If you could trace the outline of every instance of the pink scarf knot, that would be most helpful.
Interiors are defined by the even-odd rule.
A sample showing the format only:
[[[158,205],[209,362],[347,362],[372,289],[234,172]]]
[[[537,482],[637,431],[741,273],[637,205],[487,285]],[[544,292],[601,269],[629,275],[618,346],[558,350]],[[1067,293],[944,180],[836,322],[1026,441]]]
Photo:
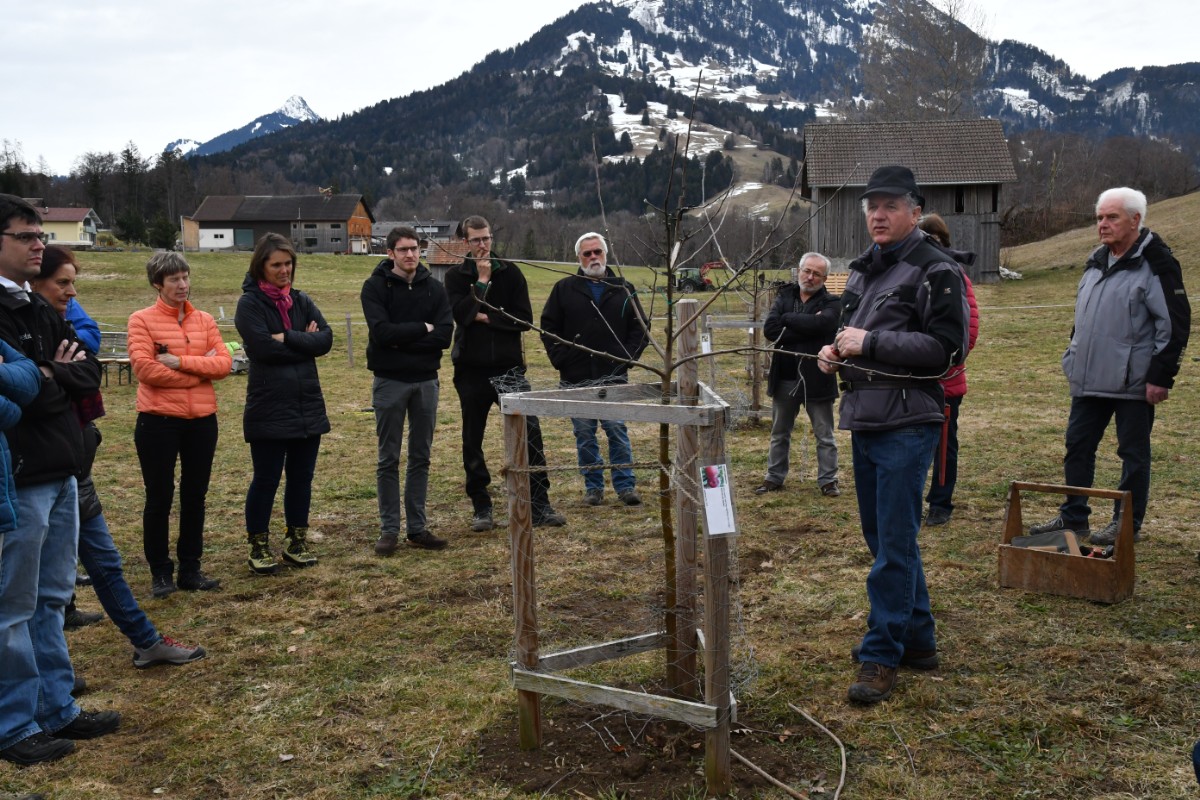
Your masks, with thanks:
[[[258,286],[269,299],[273,301],[281,316],[284,330],[292,330],[292,325],[289,313],[293,303],[290,293],[290,286],[281,288],[260,279]]]

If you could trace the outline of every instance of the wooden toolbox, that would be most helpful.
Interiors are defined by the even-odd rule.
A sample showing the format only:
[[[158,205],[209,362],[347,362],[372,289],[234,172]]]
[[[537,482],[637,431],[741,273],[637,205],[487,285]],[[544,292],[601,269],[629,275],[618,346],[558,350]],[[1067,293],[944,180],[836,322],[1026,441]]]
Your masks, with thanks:
[[[1037,592],[1081,598],[1108,604],[1117,603],[1133,595],[1135,572],[1131,493],[1119,491],[1013,481],[1010,486],[1005,514],[1002,542],[999,546],[999,586],[1006,588],[1017,588]],[[1105,559],[1017,547],[1010,544],[1014,537],[1023,535],[1028,531],[1022,515],[1021,492],[1080,495],[1121,501],[1120,526],[1112,557]]]

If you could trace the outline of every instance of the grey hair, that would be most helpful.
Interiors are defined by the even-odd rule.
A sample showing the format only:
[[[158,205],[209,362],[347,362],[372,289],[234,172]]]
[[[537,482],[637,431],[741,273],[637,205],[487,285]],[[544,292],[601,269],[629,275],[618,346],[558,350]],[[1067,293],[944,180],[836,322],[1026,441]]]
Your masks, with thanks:
[[[1147,208],[1147,198],[1141,191],[1128,187],[1117,187],[1106,190],[1099,195],[1094,211],[1098,213],[1100,205],[1109,200],[1117,200],[1121,202],[1124,209],[1130,216],[1139,215],[1141,224],[1145,225]]]
[[[810,251],[801,256],[797,263],[797,269],[802,268],[805,262],[810,259],[818,260],[824,264],[825,274],[828,275],[831,270],[832,266],[830,259],[820,253],[814,251]]]
[[[599,233],[593,232],[588,232],[579,237],[576,242],[574,247],[577,258],[580,256],[582,243],[589,239],[599,239],[601,247],[607,257],[608,251],[608,246],[604,236]]]
[[[173,251],[164,251],[154,254],[148,261],[146,267],[147,277],[150,285],[155,287],[163,285],[166,277],[179,273],[190,272],[190,266],[183,256]]]
[[[910,210],[924,206],[917,196],[910,192],[908,192],[902,196]],[[868,198],[864,196],[861,200],[861,208],[864,215],[867,213],[867,206]]]

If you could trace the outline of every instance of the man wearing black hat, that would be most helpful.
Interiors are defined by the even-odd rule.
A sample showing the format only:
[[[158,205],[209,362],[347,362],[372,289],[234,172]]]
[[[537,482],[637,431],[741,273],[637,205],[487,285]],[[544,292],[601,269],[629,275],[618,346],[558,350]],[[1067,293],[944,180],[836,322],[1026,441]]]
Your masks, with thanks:
[[[872,704],[889,697],[900,665],[932,670],[938,666],[935,627],[917,539],[923,511],[922,494],[943,419],[943,395],[938,379],[966,353],[968,312],[961,270],[949,255],[929,244],[917,226],[924,203],[911,170],[901,166],[882,166],[872,174],[861,200],[873,246],[850,265],[850,277],[842,297],[842,328],[819,355],[822,371],[842,373],[840,427],[851,431],[855,482],[863,535],[875,560],[867,579],[868,632],[851,653],[860,663],[858,676],[847,692],[850,700]]]

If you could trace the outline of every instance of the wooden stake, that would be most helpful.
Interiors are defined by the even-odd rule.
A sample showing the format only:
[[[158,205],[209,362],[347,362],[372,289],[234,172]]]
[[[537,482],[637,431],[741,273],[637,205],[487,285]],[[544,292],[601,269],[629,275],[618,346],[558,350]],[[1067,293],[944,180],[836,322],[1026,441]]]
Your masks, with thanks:
[[[696,641],[698,500],[699,495],[697,454],[698,450],[699,428],[693,424],[678,427],[675,479],[675,508],[678,521],[675,542],[675,581],[676,603],[667,613],[674,616],[673,624],[666,628],[672,635],[667,642],[667,691],[676,697],[693,698],[698,695]],[[680,316],[680,328],[677,341],[680,359],[686,359],[698,352],[697,320],[693,313],[697,302],[693,300],[676,305]],[[677,373],[679,405],[696,406],[699,398],[697,359],[690,359],[679,366]]]
[[[504,414],[505,462],[507,466],[506,480],[513,583],[516,661],[523,669],[534,670],[538,665],[538,631],[533,532],[532,524],[528,462],[526,417],[520,414]],[[534,750],[540,747],[542,737],[540,707],[540,694],[518,688],[518,713],[520,746],[522,750]]]

